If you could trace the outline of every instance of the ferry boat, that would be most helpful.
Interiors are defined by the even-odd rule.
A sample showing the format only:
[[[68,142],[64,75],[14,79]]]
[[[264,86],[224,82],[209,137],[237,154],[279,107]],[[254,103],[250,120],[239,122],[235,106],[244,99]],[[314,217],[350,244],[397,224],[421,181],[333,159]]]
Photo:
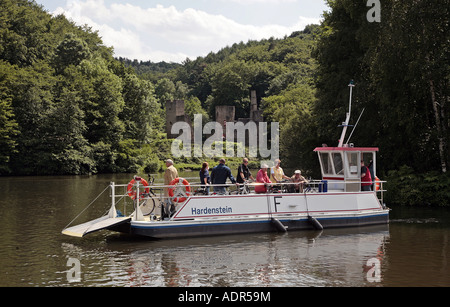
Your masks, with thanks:
[[[149,184],[143,178],[135,177],[126,185],[110,184],[111,204],[108,214],[95,220],[75,226],[68,225],[61,233],[69,236],[82,237],[90,233],[104,229],[159,239],[277,231],[281,232],[310,229],[321,230],[325,228],[352,227],[389,223],[389,209],[383,203],[383,182],[376,177],[376,155],[379,149],[368,147],[355,147],[344,140],[350,120],[353,83],[351,83],[349,108],[338,147],[329,147],[324,145],[315,149],[320,163],[322,179],[309,182],[300,192],[295,193],[289,188],[293,183],[278,183],[278,189],[270,189],[266,194],[256,194],[252,188],[261,183],[244,184],[240,189],[233,185],[236,190],[225,195],[209,194],[197,193],[193,190],[201,185],[190,184],[186,179],[177,178],[167,186]],[[374,179],[371,191],[361,191],[361,160],[371,165],[370,170]],[[133,199],[133,213],[124,217],[116,208],[128,197]],[[168,190],[170,196],[164,197],[164,187]],[[116,193],[127,189],[125,194]]]

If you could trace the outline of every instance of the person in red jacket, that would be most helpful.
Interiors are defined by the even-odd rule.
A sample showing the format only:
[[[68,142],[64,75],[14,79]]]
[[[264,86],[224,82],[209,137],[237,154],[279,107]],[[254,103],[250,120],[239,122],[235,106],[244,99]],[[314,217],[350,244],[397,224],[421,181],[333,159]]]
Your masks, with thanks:
[[[267,174],[267,171],[268,167],[265,163],[262,167],[258,172],[256,177],[256,181],[257,183],[255,187],[255,193],[266,193],[267,191],[267,184],[271,184],[272,183]]]
[[[361,164],[361,191],[371,191],[372,181],[371,175],[369,169],[369,168],[364,165],[364,161],[362,159]]]

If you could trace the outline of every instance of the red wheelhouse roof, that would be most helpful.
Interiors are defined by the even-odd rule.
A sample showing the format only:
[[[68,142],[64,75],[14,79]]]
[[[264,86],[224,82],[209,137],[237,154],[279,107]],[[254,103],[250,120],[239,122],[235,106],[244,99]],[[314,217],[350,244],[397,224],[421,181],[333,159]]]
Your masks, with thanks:
[[[314,149],[315,152],[328,151],[351,151],[370,152],[378,152],[379,150],[379,148],[375,147],[316,147],[318,148]]]

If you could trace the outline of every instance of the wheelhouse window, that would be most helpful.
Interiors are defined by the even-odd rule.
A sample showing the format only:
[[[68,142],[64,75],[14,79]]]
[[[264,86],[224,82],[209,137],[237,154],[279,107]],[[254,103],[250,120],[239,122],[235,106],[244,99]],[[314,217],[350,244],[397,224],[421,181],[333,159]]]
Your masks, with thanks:
[[[329,180],[348,180],[354,182],[361,180],[361,160],[363,159],[366,166],[370,167],[371,172],[376,176],[376,153],[379,148],[372,148],[344,147],[340,148],[336,147],[330,148],[326,146],[315,148],[315,150],[318,154],[322,173],[322,176]],[[345,190],[349,189],[348,185]]]
[[[375,153],[371,152],[363,152],[361,158],[363,161],[364,159],[365,166],[369,167],[375,160]]]
[[[344,174],[343,163],[342,154],[340,153],[334,153],[332,154],[333,158],[335,173],[338,175],[342,175]]]
[[[347,152],[347,164],[348,170],[347,175],[348,173],[348,178],[359,178],[359,153],[357,152]]]
[[[322,173],[325,174],[332,175],[333,173],[332,162],[329,153],[320,153],[320,157],[322,166]]]

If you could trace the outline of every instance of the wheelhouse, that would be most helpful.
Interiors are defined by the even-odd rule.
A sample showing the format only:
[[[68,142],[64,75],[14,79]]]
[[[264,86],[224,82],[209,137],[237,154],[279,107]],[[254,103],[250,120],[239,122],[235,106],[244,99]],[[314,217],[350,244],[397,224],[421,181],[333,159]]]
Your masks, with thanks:
[[[340,147],[329,147],[325,146],[316,148],[314,151],[318,153],[322,176],[322,180],[327,181],[328,190],[334,190],[350,192],[356,192],[361,190],[361,161],[364,161],[364,165],[368,167],[374,180],[376,176],[376,153],[380,150],[377,148]]]

